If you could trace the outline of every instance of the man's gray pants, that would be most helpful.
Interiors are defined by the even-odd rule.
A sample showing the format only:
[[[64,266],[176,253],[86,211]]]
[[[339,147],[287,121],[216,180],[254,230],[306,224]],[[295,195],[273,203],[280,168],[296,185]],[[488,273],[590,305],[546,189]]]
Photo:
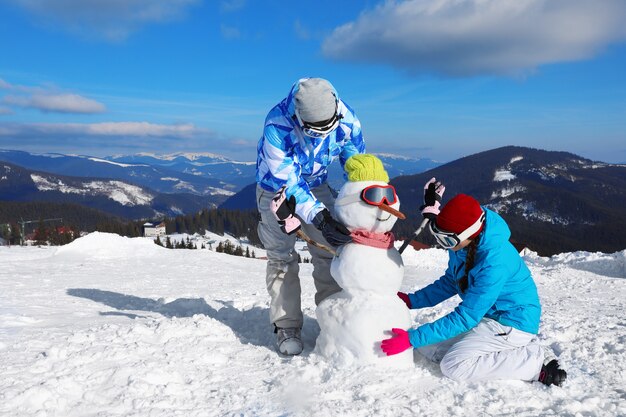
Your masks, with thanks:
[[[303,318],[301,307],[301,289],[299,275],[298,256],[294,248],[296,240],[296,234],[288,235],[283,232],[270,208],[270,203],[275,194],[257,186],[256,193],[257,204],[261,219],[258,226],[258,235],[267,252],[266,287],[271,298],[270,309],[270,320],[275,326],[283,328],[293,327],[302,328]],[[312,275],[316,289],[315,300],[316,305],[329,296],[342,290],[330,274],[330,265],[333,255],[312,245],[308,245],[314,270]],[[310,190],[320,202],[321,201],[332,213],[335,198],[328,184],[324,184]],[[313,240],[327,246],[331,246],[323,237],[320,231],[313,226],[302,221],[302,230]]]

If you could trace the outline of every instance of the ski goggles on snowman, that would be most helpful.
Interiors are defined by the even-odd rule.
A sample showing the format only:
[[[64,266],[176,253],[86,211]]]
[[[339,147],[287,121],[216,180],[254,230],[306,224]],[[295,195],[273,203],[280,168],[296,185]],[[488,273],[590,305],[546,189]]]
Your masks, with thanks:
[[[395,189],[392,185],[380,185],[374,184],[365,188],[358,194],[350,194],[337,199],[334,204],[339,206],[357,202],[363,202],[369,205],[377,207],[401,219],[407,218],[404,214],[390,206],[398,202],[398,198]]]
[[[392,205],[398,202],[397,193],[396,195],[395,188],[391,185],[378,185],[371,185],[365,188],[358,194],[347,195],[337,199],[334,205],[345,205],[351,203],[362,201],[369,205],[377,206],[386,205]]]
[[[429,222],[429,229],[439,245],[445,249],[451,249],[458,245],[480,230],[485,220],[485,214],[484,210],[478,220],[467,229],[459,234],[453,232],[449,232],[441,229],[437,226],[435,221]]]
[[[336,99],[335,104],[335,111],[333,116],[326,120],[318,122],[307,122],[301,119],[299,112],[296,108],[295,116],[302,130],[305,135],[314,138],[319,138],[327,136],[327,135],[338,127],[342,116],[338,112],[338,102]]]
[[[381,204],[392,205],[398,202],[397,195],[395,189],[392,185],[371,185],[362,190],[360,194],[360,198],[369,205],[380,206]]]

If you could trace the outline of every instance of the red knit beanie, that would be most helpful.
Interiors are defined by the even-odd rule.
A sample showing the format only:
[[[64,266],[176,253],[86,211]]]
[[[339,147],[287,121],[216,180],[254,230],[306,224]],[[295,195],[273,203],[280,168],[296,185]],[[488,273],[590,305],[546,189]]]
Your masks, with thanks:
[[[446,204],[444,205],[436,219],[436,223],[437,227],[445,231],[451,232],[459,234],[466,230],[478,220],[483,212],[478,201],[469,195],[459,194],[454,197]],[[472,239],[479,235],[484,227],[484,222],[480,230],[469,237]]]

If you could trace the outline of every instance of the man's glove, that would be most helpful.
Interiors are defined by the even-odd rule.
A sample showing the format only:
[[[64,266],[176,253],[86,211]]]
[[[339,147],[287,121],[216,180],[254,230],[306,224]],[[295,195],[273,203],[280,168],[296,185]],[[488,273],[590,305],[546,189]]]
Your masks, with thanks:
[[[287,199],[286,196],[286,186],[283,186],[275,195],[272,200],[270,207],[271,210],[274,214],[283,232],[290,235],[296,232],[301,228],[301,224],[299,220],[295,215],[296,201],[293,195]]]
[[[411,302],[409,297],[408,294],[401,292],[397,292],[397,296],[406,304],[409,309],[411,309]]]
[[[398,328],[393,328],[391,332],[395,335],[390,338],[383,340],[381,343],[381,349],[389,356],[397,354],[411,348],[411,344],[409,340],[408,332],[402,329]]]
[[[328,243],[335,247],[338,247],[344,244],[352,242],[351,232],[342,224],[333,218],[328,210],[329,209],[324,209],[315,215],[312,222],[315,227],[320,230]]]
[[[431,220],[431,221],[435,220],[440,211],[440,208],[443,194],[445,190],[445,185],[433,177],[433,178],[424,185],[424,204],[420,208],[423,217]]]

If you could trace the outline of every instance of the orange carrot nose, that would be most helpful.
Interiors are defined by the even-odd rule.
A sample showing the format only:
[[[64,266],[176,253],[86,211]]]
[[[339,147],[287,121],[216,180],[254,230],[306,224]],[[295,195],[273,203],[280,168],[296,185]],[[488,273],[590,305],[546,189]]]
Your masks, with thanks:
[[[406,219],[406,216],[401,212],[397,210],[386,204],[383,203],[378,206],[380,209],[385,211],[397,217],[402,220]]]

